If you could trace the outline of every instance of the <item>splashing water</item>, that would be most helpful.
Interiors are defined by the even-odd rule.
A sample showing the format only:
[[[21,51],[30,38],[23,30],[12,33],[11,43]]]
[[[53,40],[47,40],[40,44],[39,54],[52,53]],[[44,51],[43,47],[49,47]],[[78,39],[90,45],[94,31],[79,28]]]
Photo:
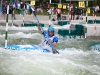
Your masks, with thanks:
[[[59,37],[59,42],[57,46],[58,51],[59,49],[60,54],[44,53],[37,51],[19,51],[6,49],[0,48],[0,75],[100,75],[100,52],[97,50],[93,50],[90,45],[92,41],[90,40],[86,40],[68,39]],[[28,32],[20,31],[9,31],[8,44],[12,45],[13,44],[17,45],[22,44],[39,44],[42,40],[43,39],[42,35],[41,35],[35,31],[26,31]],[[0,33],[0,44],[3,45],[4,45],[4,33]],[[93,45],[92,47],[94,47]],[[96,46],[97,48],[97,45]]]

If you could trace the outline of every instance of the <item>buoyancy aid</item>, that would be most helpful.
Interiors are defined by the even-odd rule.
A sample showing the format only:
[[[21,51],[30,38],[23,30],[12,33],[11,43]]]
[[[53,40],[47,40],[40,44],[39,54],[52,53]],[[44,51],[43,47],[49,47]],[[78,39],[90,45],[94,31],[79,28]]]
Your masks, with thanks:
[[[49,44],[50,43],[52,44],[54,42],[58,42],[58,37],[54,35],[54,36],[51,37],[49,36],[47,31],[45,31],[44,33],[43,31],[44,39],[43,38],[42,43],[40,45],[43,49],[47,49],[51,51],[52,49]],[[50,41],[48,44],[48,39]]]

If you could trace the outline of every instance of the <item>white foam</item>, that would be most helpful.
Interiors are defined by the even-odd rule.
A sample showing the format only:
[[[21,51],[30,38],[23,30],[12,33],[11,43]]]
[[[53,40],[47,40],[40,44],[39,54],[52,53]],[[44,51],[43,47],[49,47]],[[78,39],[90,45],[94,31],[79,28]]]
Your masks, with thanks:
[[[35,70],[35,74],[39,74],[42,73],[44,75],[48,75],[46,74],[50,75],[53,74],[51,75],[60,74],[58,75],[65,74],[75,74],[76,72],[80,74],[82,74],[83,71],[85,75],[86,74],[89,74],[87,73],[94,74],[98,74],[100,73],[99,68],[100,68],[99,65],[91,61],[91,64],[90,62],[89,64],[90,60],[88,60],[89,56],[91,56],[93,53],[95,57],[99,56],[99,54],[92,52],[94,51],[88,52],[90,51],[86,52],[82,51],[83,50],[78,50],[74,48],[67,48],[63,50],[59,50],[60,54],[55,54],[57,55],[50,53],[44,53],[37,51],[31,51],[33,52],[29,51],[30,52],[24,51],[17,51],[7,50],[0,48],[0,59],[2,59],[2,62],[1,63],[3,62],[4,64],[1,65],[2,64],[0,64],[3,69],[4,70],[3,72],[14,74],[16,73],[17,75],[21,75],[26,73],[27,74],[33,73],[33,75]],[[100,57],[99,57],[96,59],[92,59],[91,57],[91,60],[96,60],[98,59],[98,61]],[[29,72],[25,72],[28,70],[29,70]],[[5,60],[3,59],[1,58],[5,58]],[[6,66],[6,68],[3,67]],[[80,71],[81,69],[82,71],[82,72]],[[11,63],[12,65],[9,64]],[[9,73],[8,71],[9,69]],[[20,72],[21,70],[21,74]],[[19,70],[16,70],[17,69]]]
[[[0,73],[16,75],[48,75],[80,75],[99,75],[100,73],[100,57],[100,53],[99,51],[89,50],[84,50],[80,47],[80,43],[77,40],[69,39],[66,40],[66,39],[60,37],[58,44],[59,44],[60,48],[64,48],[59,50],[60,54],[45,53],[38,51],[19,51],[7,49],[0,48]],[[9,42],[10,42],[16,39],[23,38],[40,39],[44,38],[38,33],[25,33],[20,31],[20,32],[8,34],[9,36]],[[5,34],[1,35],[0,36],[1,39],[5,37]],[[73,48],[65,48],[69,46],[73,46]],[[80,49],[76,49],[75,46],[77,45]],[[3,43],[5,42],[1,40],[0,42]],[[26,45],[26,46],[31,47],[33,47],[29,45]],[[25,47],[25,46],[21,46],[22,48]],[[29,30],[27,28],[27,27],[25,29]],[[13,44],[16,43],[15,41]],[[19,41],[18,44],[20,43]],[[20,27],[19,29],[21,29]],[[26,39],[25,41],[27,41]],[[16,28],[15,29],[16,31]],[[25,42],[24,43],[25,45]]]

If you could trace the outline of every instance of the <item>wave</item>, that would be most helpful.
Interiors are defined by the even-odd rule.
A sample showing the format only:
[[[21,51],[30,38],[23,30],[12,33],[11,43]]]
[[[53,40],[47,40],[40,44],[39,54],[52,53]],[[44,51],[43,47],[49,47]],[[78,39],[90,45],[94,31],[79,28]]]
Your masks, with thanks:
[[[5,74],[8,75],[12,75],[10,74],[15,75],[71,75],[75,74],[80,75],[99,75],[100,73],[100,68],[99,70],[100,66],[100,62],[99,58],[100,60],[99,54],[100,56],[100,52],[94,51],[85,51],[87,52],[80,50],[78,50],[74,48],[66,48],[63,50],[59,50],[60,52],[60,54],[44,53],[36,51],[38,52],[34,52],[20,51],[11,50],[8,50],[0,48],[0,74],[5,75]]]

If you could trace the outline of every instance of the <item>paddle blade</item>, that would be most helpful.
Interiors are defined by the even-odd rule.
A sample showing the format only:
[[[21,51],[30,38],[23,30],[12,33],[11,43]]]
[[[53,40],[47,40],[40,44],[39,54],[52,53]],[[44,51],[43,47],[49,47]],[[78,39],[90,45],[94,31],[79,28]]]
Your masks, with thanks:
[[[59,55],[59,53],[56,49],[52,48],[52,53],[54,54],[58,53]]]

